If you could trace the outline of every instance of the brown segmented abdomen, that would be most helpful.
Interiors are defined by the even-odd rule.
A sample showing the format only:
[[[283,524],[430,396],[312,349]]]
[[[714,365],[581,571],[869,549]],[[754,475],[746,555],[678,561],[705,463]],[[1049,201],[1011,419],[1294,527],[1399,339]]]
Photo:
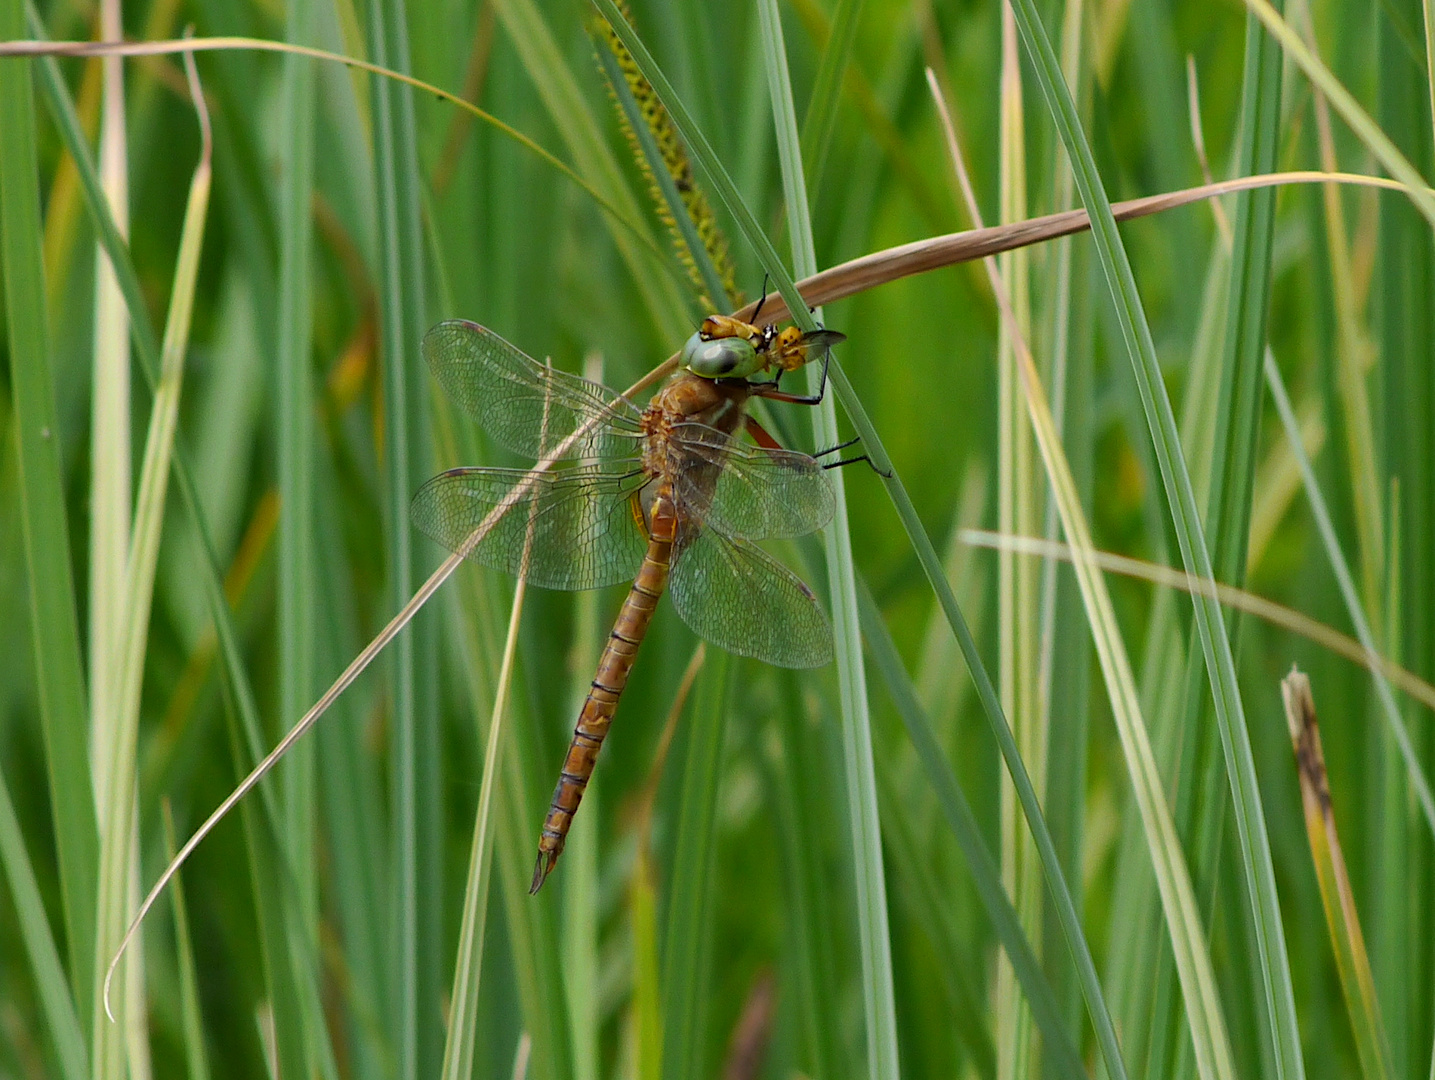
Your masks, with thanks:
[[[531,893],[538,892],[561,853],[572,821],[594,769],[596,759],[629,676],[634,659],[667,583],[676,529],[676,519],[670,487],[665,483],[655,496],[650,510],[649,543],[641,568],[623,604],[601,656],[596,674],[579,716],[541,834]]]

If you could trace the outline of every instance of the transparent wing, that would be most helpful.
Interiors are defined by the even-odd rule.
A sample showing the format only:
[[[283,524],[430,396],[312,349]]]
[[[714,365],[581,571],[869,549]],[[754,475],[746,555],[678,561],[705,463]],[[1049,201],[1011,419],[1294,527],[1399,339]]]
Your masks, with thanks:
[[[543,472],[495,468],[459,468],[437,475],[419,490],[411,505],[411,518],[418,529],[448,549],[544,588],[584,591],[634,579],[648,543],[635,524],[629,498],[651,478],[640,471],[616,472],[611,463]],[[483,536],[467,548],[471,536],[493,518]]]
[[[801,349],[804,362],[810,364],[822,361],[830,351],[832,347],[845,341],[847,336],[841,332],[820,328],[803,334],[798,343]]]
[[[684,541],[673,565],[668,588],[680,616],[700,637],[735,654],[752,657],[781,667],[812,668],[826,665],[833,657],[832,633],[825,615],[810,588],[794,574],[756,546],[744,540],[725,537],[710,529],[703,529]]]
[[[550,457],[578,430],[585,431],[561,454],[565,458],[603,458],[632,456],[641,437],[640,412],[631,402],[599,384],[539,363],[488,329],[476,323],[457,320],[440,323],[424,336],[423,353],[432,371],[449,396],[480,423],[496,441],[515,452],[540,458]]]
[[[727,535],[757,539],[798,537],[822,528],[830,521],[835,511],[834,495],[823,468],[812,457],[795,451],[766,449],[741,443],[713,427],[695,423],[675,424],[670,433],[670,450],[680,456],[675,485],[679,506]]]

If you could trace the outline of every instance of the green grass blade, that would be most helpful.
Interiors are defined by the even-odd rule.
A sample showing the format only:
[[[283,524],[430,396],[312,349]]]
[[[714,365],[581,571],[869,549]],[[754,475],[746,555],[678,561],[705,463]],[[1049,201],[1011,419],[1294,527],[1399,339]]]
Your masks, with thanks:
[[[843,80],[853,55],[864,0],[838,0],[832,20],[832,30],[822,54],[802,125],[803,168],[810,190],[820,191],[822,174],[832,139]]]
[[[393,906],[395,964],[391,1014],[398,1078],[408,1080],[435,1075],[441,1067],[440,1010],[442,909],[435,628],[431,619],[421,619],[393,644],[392,785],[395,871]],[[401,609],[426,571],[409,522],[408,509],[413,493],[429,474],[425,368],[413,359],[425,328],[425,260],[421,226],[415,120],[411,88],[377,76],[370,81],[379,225],[379,291],[385,420],[386,528],[389,563],[388,594],[391,608]],[[368,46],[374,62],[403,72],[410,64],[404,0],[371,0],[368,6]]]
[[[839,469],[831,478],[838,511],[823,534],[836,646],[843,749],[856,895],[869,1076],[896,1078],[900,1072],[889,922],[869,706],[856,603],[856,588],[844,478]],[[795,273],[803,278],[817,272],[816,259],[799,136],[777,0],[759,0],[760,36],[767,70]],[[834,403],[828,398],[813,410],[813,437],[815,446],[835,446],[839,441]],[[809,393],[819,392],[818,372],[808,370]],[[796,309],[811,319],[803,305]]]
[[[834,360],[829,371],[833,386],[876,468],[889,476],[886,486],[923,570],[956,637],[1005,760],[1012,773],[1029,826],[1033,830],[1068,945],[1076,959],[1083,990],[1108,1070],[1119,1080],[1126,1076],[1115,1034],[1086,941],[1035,794],[975,642],[946,579],[943,566],[907,492],[892,467],[881,440],[840,364]],[[710,189],[721,199],[758,255],[799,325],[811,330],[813,322],[792,279],[713,150],[646,49],[610,0],[593,0],[622,39],[670,112],[689,144],[695,162],[705,175]]]
[[[728,697],[733,661],[724,650],[711,649],[699,675],[687,734],[681,791],[662,942],[662,1075],[673,1080],[711,1074],[710,1064],[706,1060],[706,1025],[712,957],[712,919],[717,797],[722,771]]]
[[[89,727],[59,443],[41,255],[41,220],[30,64],[0,63],[0,271],[3,277],[20,488],[20,504],[30,595],[30,626],[50,791],[78,793],[73,797],[51,799],[59,865],[69,967],[79,1015],[89,1016],[92,988],[98,865],[98,837],[87,748]],[[0,6],[0,38],[19,38],[26,32],[21,7],[13,0]]]
[[[1213,540],[1213,559],[1217,580],[1239,587],[1244,583],[1262,394],[1261,364],[1267,333],[1276,191],[1268,189],[1238,194],[1234,233],[1220,397],[1217,402],[1207,529]],[[1241,136],[1235,168],[1238,176],[1276,170],[1280,138],[1280,53],[1251,16],[1247,20]]]
[[[1263,190],[1238,195],[1233,231],[1220,230],[1223,245],[1229,234],[1230,260],[1225,331],[1208,464],[1205,529],[1210,540],[1215,579],[1241,587],[1245,580],[1262,401],[1261,361],[1267,334],[1276,192]],[[1281,55],[1255,18],[1246,16],[1241,122],[1235,167],[1237,176],[1275,170],[1280,146]],[[1181,755],[1182,772],[1192,772],[1198,761],[1213,761],[1220,726],[1213,721],[1201,651],[1196,641],[1189,642],[1183,730],[1200,733],[1185,743],[1196,751]],[[1210,881],[1217,872],[1226,806],[1220,796],[1201,800],[1194,829],[1193,860],[1197,880]],[[1189,813],[1198,784],[1193,774],[1178,789],[1187,795],[1180,808]],[[1226,624],[1234,643],[1239,641],[1240,621],[1233,613]],[[1156,1017],[1155,1047],[1164,1050],[1161,1025],[1165,1016]],[[1263,1043],[1274,1043],[1267,1024],[1259,1030]],[[1269,1057],[1274,1047],[1268,1044],[1262,1052]]]
[[[1406,765],[1416,798],[1429,827],[1435,834],[1435,799],[1420,759],[1394,698],[1392,689],[1379,664],[1376,641],[1360,602],[1354,579],[1340,544],[1329,509],[1301,440],[1299,423],[1273,356],[1267,351],[1264,364],[1264,374],[1288,441],[1299,465],[1307,499],[1349,618],[1369,659],[1377,698]]]
[[[863,630],[876,667],[912,741],[930,784],[936,793],[944,815],[964,854],[975,886],[1043,1037],[1047,1063],[1059,1076],[1078,1077],[1086,1075],[1080,1056],[1067,1033],[1060,1009],[1015,909],[1002,883],[1001,870],[988,851],[974,813],[930,727],[890,635],[864,580],[860,582],[858,594]],[[956,963],[955,957],[945,957],[943,962]]]
[[[821,887],[822,844],[816,832],[812,808],[821,804],[821,793],[836,781],[835,769],[829,769],[819,741],[826,736],[810,728],[799,673],[786,673],[782,679],[777,738],[773,747],[775,799],[787,913],[787,952],[791,967],[798,1031],[794,1036],[796,1065],[811,1077],[836,1075],[836,1062],[841,1059],[840,1034],[827,1022],[838,999],[830,937],[832,921],[826,917],[827,901]]]
[[[1152,338],[1127,255],[1072,100],[1032,0],[1012,0],[1024,42],[1076,175],[1078,188],[1091,220],[1093,238],[1115,303],[1118,320],[1135,373],[1185,567],[1197,577],[1210,582],[1212,569],[1198,510]],[[1195,599],[1196,622],[1215,700],[1235,808],[1235,816],[1255,924],[1255,939],[1280,1078],[1301,1080],[1304,1070],[1288,959],[1263,808],[1255,775],[1255,768],[1226,627],[1216,601],[1203,597]]]
[[[322,593],[316,575],[314,465],[318,450],[314,429],[316,405],[311,373],[313,318],[311,292],[312,264],[315,80],[314,63],[305,57],[289,55],[283,60],[282,111],[285,125],[282,141],[279,237],[278,316],[274,362],[276,454],[279,492],[277,614],[279,716],[286,718],[301,716],[315,696],[316,641],[316,605]],[[317,942],[319,926],[315,799],[315,744],[306,740],[291,751],[281,770],[285,818],[283,844],[293,875],[293,901],[284,906],[290,940]],[[296,1017],[275,1016],[275,1034],[280,1041],[302,1039],[300,1048],[285,1047],[290,1060],[303,1059],[310,1075],[318,1069],[322,1036]],[[314,39],[315,4],[309,0],[289,0],[286,11],[286,37],[291,43],[308,44]],[[309,951],[302,947],[289,951],[295,994],[307,992],[304,966]]]
[[[86,1080],[89,1074],[87,1048],[67,983],[65,973],[44,908],[39,886],[27,851],[8,785],[0,774],[0,864],[8,882],[21,936],[27,952],[49,1035],[65,1080]]]

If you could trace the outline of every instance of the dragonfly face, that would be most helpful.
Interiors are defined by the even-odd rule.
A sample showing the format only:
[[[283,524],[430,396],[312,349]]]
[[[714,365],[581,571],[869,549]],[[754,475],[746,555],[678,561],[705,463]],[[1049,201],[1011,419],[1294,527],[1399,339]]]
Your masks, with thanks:
[[[537,362],[479,324],[458,321],[439,324],[424,337],[424,355],[445,391],[506,448],[544,460],[532,470],[477,467],[451,469],[427,482],[415,496],[410,513],[420,530],[455,552],[543,587],[576,590],[632,582],[583,708],[542,835],[534,891],[555,863],[659,596],[666,590],[683,620],[702,638],[732,652],[794,669],[828,664],[833,650],[830,626],[811,589],[755,541],[799,536],[824,527],[834,512],[834,497],[822,467],[809,455],[739,442],[749,387],[745,374],[841,338],[826,331],[791,338],[780,354],[776,332],[729,320],[739,332],[689,340],[692,365],[659,391],[646,410],[599,384]],[[703,377],[697,368],[728,365],[726,374]]]

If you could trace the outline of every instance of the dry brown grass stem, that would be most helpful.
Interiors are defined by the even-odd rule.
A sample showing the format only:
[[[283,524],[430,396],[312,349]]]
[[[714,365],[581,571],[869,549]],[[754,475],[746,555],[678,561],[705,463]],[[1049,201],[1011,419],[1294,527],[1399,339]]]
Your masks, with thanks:
[[[812,307],[840,300],[895,280],[1086,231],[1090,227],[1087,212],[1083,209],[1061,212],[1014,223],[981,228],[924,239],[862,256],[828,269],[798,283],[799,291]],[[1295,171],[1238,178],[1112,204],[1113,215],[1118,222],[1127,221],[1228,194],[1260,188],[1309,183],[1338,183],[1405,191],[1405,186],[1396,181],[1367,175],[1313,171]],[[780,295],[772,294],[765,298],[763,313],[778,322],[790,314]],[[750,315],[757,305],[756,301],[737,312],[738,318]]]

